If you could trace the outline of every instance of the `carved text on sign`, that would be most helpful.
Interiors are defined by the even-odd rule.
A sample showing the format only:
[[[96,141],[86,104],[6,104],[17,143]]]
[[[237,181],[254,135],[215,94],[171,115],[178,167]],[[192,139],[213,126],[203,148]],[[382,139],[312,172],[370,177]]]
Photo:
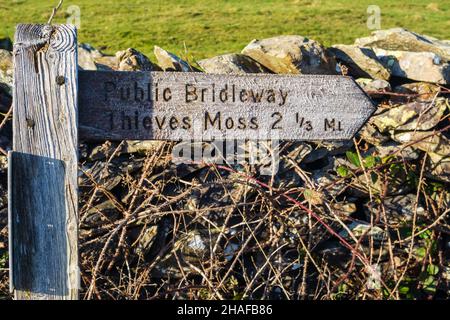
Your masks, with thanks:
[[[79,115],[81,136],[88,139],[148,139],[171,140],[193,139],[197,140],[226,139],[282,139],[286,140],[347,139],[352,137],[374,110],[373,104],[351,78],[339,76],[309,76],[253,75],[212,75],[200,73],[124,72],[115,72],[85,71],[80,73]]]

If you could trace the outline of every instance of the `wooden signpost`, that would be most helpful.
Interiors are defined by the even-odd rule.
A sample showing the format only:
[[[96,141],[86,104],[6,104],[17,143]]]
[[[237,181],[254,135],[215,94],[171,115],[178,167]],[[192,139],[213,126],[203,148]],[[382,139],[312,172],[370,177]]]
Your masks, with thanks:
[[[136,139],[179,140],[196,139],[210,140],[215,138],[236,139],[331,140],[350,139],[366,121],[373,111],[373,104],[351,78],[339,76],[301,76],[262,74],[244,75],[215,75],[198,73],[130,72],[83,71],[79,72],[79,127],[80,137],[87,139],[113,140]]]
[[[13,112],[13,150],[9,156],[9,193],[10,283],[16,299],[78,299],[79,281],[77,238],[78,205],[77,190],[77,160],[78,136],[85,140],[122,140],[126,139],[191,140],[231,139],[332,140],[350,139],[374,112],[374,104],[351,78],[342,76],[298,76],[259,74],[247,75],[217,75],[191,73],[77,71],[77,45],[75,28],[68,25],[19,25],[16,32],[14,48],[15,70]]]

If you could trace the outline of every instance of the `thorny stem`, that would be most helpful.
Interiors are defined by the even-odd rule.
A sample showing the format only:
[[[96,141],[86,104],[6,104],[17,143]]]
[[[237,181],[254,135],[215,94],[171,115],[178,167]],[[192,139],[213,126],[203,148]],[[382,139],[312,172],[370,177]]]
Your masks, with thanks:
[[[60,8],[62,5],[64,0],[60,0],[57,6],[53,8],[51,15],[47,23],[48,24],[50,25],[51,24],[53,19],[57,12]]]

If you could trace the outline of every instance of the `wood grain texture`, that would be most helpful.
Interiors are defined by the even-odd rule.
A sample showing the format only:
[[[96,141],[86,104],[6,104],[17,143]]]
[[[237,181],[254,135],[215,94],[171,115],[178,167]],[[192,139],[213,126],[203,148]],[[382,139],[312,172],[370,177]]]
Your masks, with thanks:
[[[12,248],[11,266],[13,277],[11,285],[17,299],[78,299],[79,276],[77,244],[77,211],[78,207],[77,184],[77,66],[76,33],[75,27],[66,25],[55,26],[45,25],[18,25],[15,36],[14,53],[15,67],[13,113],[13,150],[27,155],[12,156],[12,173],[18,175],[10,178],[10,216],[11,220],[10,241],[15,244]],[[19,174],[19,170],[23,170],[24,174]],[[39,225],[39,217],[43,219]],[[51,233],[48,225],[52,225]]]
[[[10,198],[11,215],[10,224],[14,232],[10,246],[13,264],[11,270],[11,282],[17,293],[21,293],[21,298],[26,298],[26,292],[30,291],[29,299],[38,297],[43,299],[69,296],[69,290],[67,278],[67,245],[66,228],[65,181],[65,167],[63,161],[50,158],[17,152],[9,152]]]
[[[84,139],[115,140],[132,139],[169,140],[253,139],[270,140],[339,140],[350,139],[373,113],[375,108],[371,100],[351,78],[342,76],[249,74],[245,75],[218,75],[199,73],[129,72],[99,71],[80,71],[79,82],[80,137]]]

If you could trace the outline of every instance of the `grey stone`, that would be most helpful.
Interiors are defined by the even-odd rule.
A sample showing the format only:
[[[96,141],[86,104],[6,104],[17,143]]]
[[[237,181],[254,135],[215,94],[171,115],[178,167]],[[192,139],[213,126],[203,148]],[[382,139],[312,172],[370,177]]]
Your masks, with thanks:
[[[366,47],[380,48],[380,49],[400,51],[423,52],[432,52],[446,60],[450,60],[450,44],[446,41],[441,41],[432,37],[411,32],[402,28],[395,28],[391,29],[374,31],[371,36],[355,40],[355,45]]]
[[[405,132],[392,135],[392,138],[397,141],[404,143],[410,143],[413,148],[421,150],[427,153],[428,155],[425,174],[430,177],[432,177],[445,182],[450,182],[450,140],[440,132],[434,132],[412,131],[410,132]]]
[[[364,91],[368,94],[373,98],[381,98],[385,97],[384,93],[393,91],[389,82],[385,80],[377,80],[366,78],[357,78],[356,81]]]
[[[104,71],[119,70],[119,65],[118,67],[119,62],[116,56],[105,56],[107,55],[100,57],[95,59],[95,63],[99,71]]]
[[[95,60],[102,57],[103,55],[101,52],[89,44],[85,43],[80,43],[78,46],[78,65],[84,70],[97,70],[97,66],[95,62]]]
[[[337,202],[339,203],[335,203],[331,204],[332,209],[337,213],[345,216],[349,216],[357,211],[357,208],[355,203],[345,202]]]
[[[294,141],[292,150],[286,155],[282,157],[280,165],[279,172],[282,173],[288,170],[290,170],[294,168],[294,164],[298,164],[304,161],[305,157],[312,151],[312,147],[308,144],[303,142],[295,142]]]
[[[322,141],[316,141],[318,149],[320,147],[322,147],[329,151],[329,155],[337,155],[345,153],[348,150],[353,147],[353,141],[349,140],[337,141],[331,141],[324,140]]]
[[[434,83],[446,85],[446,84],[450,84],[450,64],[435,53],[429,52],[390,51],[382,49],[374,49],[379,59],[384,66],[390,70],[393,76],[414,80]]]
[[[393,141],[390,141],[386,143],[375,147],[376,151],[376,155],[382,158],[394,155],[400,156],[403,160],[416,160],[420,157],[420,152],[410,146],[404,146]]]
[[[201,60],[198,63],[203,69],[206,73],[221,74],[235,74],[258,73],[270,73],[271,71],[256,61],[249,57],[245,55],[241,54],[226,54],[207,59]]]
[[[339,176],[337,176],[331,173],[334,164],[330,164],[329,168],[323,168],[318,170],[314,170],[312,173],[311,180],[314,184],[326,193],[334,197],[338,196],[343,193],[346,189],[346,182],[339,180]]]
[[[122,51],[117,52],[115,56],[118,62],[118,71],[155,71],[159,69],[142,53],[133,48],[129,48]]]
[[[337,74],[337,67],[335,58],[328,56],[323,46],[318,42],[301,36],[293,35],[288,36],[281,36],[259,40],[254,40],[243,49],[242,53],[249,56],[275,73],[310,74]]]
[[[324,158],[328,156],[329,154],[329,150],[323,147],[318,147],[320,148],[314,148],[316,149],[310,151],[310,153],[306,155],[303,161],[306,164],[312,163]]]
[[[86,225],[90,227],[99,227],[99,226],[111,223],[111,221],[118,218],[119,214],[112,200],[107,200],[90,208],[83,217],[82,221],[83,225]]]
[[[346,264],[345,262],[348,258],[349,250],[345,247],[338,241],[328,241],[320,245],[316,250],[325,258],[327,262],[333,265],[337,265],[341,268],[345,268]]]
[[[166,143],[167,142],[155,140],[126,140],[128,141],[124,141],[123,148],[119,151],[122,153],[149,153],[147,152],[153,153],[157,151],[162,145]]]
[[[78,178],[78,182],[80,186],[87,186],[92,185],[94,181],[100,185],[107,190],[111,190],[115,187],[121,183],[124,174],[120,170],[120,169],[117,165],[109,164],[106,162],[102,162],[98,161],[93,164],[91,163],[87,163],[82,166],[82,171],[87,174]]]
[[[97,70],[102,71],[119,70],[119,60],[117,56],[104,55],[101,51],[95,48],[89,44],[82,43],[78,45],[78,65],[81,69],[86,70]]]
[[[415,213],[416,213],[416,218],[424,218],[426,215],[426,209],[419,203],[417,203],[415,194],[408,194],[404,195],[401,195],[383,198],[382,204],[376,203],[368,203],[364,205],[365,210],[368,220],[370,220],[370,215],[379,216],[381,222],[384,222],[383,211],[386,215],[386,220],[389,225],[401,225],[412,221]]]
[[[372,237],[375,241],[381,241],[386,238],[386,234],[384,230],[377,226],[372,226],[368,223],[362,222],[357,222],[355,221],[348,225],[347,226],[348,230],[344,229],[338,234],[348,240],[353,239],[352,235],[357,239],[364,235],[368,238],[368,237]]]
[[[435,156],[439,156],[443,158],[450,156],[450,140],[441,133],[439,132],[413,131],[404,132],[393,134],[392,137],[395,141],[403,143],[414,143],[410,145],[413,146],[412,147],[426,152],[430,155],[434,154]]]
[[[333,47],[328,49],[336,58],[339,61],[345,65],[349,70],[349,75],[350,75],[356,78],[369,78],[381,80],[389,80],[390,76],[390,71],[380,63],[374,51],[370,48],[365,48],[352,45],[334,45]]]
[[[155,45],[154,49],[154,53],[156,57],[158,65],[162,70],[167,71],[174,71],[187,72],[200,71],[192,66],[186,61],[182,59],[174,54],[163,49]]]
[[[425,175],[432,178],[445,182],[450,182],[450,156],[442,156],[432,153],[430,153],[425,166]]]
[[[368,121],[359,132],[358,135],[367,142],[373,145],[379,145],[386,142],[390,140],[390,137],[379,132],[376,127],[372,124],[372,121]]]
[[[404,97],[394,96],[391,100],[395,102],[402,102],[409,101],[412,99],[419,101],[424,101],[428,102],[434,100],[441,90],[439,86],[431,83],[423,82],[415,82],[411,83],[408,83],[400,85],[394,88],[394,92],[399,94],[404,95]]]
[[[447,107],[444,99],[437,99],[432,106],[431,104],[424,102],[414,102],[396,107],[391,108],[381,114],[374,116],[371,120],[378,128],[382,132],[387,132],[391,130],[400,130],[404,131],[417,130],[429,130],[435,127],[441,120],[445,112]]]
[[[104,142],[104,143],[94,146],[88,157],[90,161],[91,160],[101,160],[111,156],[115,151],[117,147],[117,145],[116,144],[109,141]]]
[[[434,96],[438,93],[440,92],[440,87],[437,85],[425,82],[414,82],[412,83],[408,83],[397,86],[394,88],[394,92],[398,93],[407,94],[417,94],[424,95],[428,94]]]
[[[108,141],[100,145],[95,146],[92,150],[89,155],[89,160],[101,160],[111,156],[113,153],[117,156],[124,154],[140,153],[141,154],[156,152],[165,142],[156,140],[123,140],[119,148],[117,144]]]

